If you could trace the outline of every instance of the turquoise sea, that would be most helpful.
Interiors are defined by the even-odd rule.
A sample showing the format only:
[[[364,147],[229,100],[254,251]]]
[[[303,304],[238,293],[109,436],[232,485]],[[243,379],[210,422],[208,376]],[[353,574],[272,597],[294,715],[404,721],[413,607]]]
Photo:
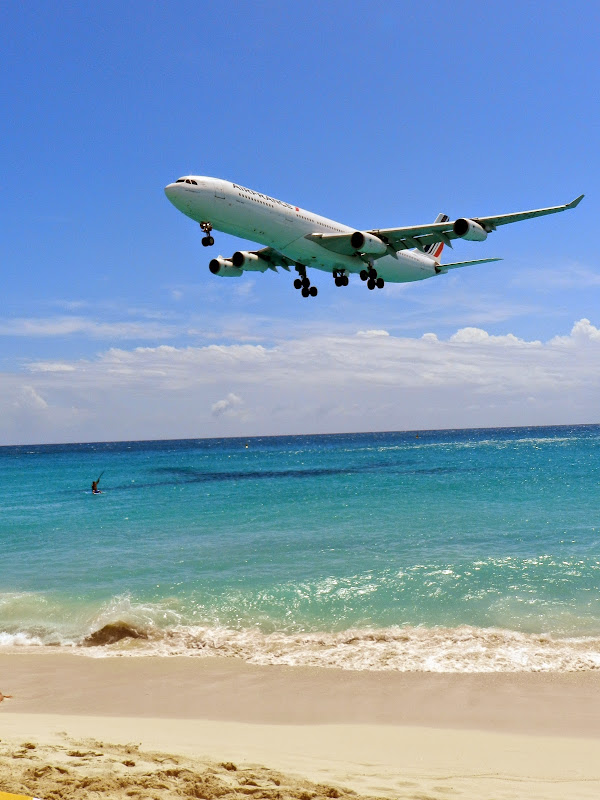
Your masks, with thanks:
[[[197,440],[0,447],[0,650],[67,647],[89,656],[171,655],[233,656],[255,663],[311,664],[346,668],[444,671],[571,670],[600,669],[600,425]],[[101,495],[92,496],[90,484],[101,472]]]

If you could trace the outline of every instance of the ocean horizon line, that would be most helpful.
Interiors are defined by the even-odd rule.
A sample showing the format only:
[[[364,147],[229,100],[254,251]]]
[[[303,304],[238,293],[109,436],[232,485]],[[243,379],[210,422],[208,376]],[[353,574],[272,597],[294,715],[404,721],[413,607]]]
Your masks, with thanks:
[[[600,427],[600,422],[588,422],[584,423],[552,423],[532,425],[510,425],[488,426],[441,428],[420,428],[385,430],[341,431],[330,432],[308,433],[255,434],[243,435],[209,436],[188,437],[139,439],[115,439],[79,441],[30,442],[7,444],[0,444],[0,449],[31,447],[36,447],[104,445],[169,443],[212,441],[240,441],[264,439],[304,438],[383,435],[407,434],[448,433],[448,434],[466,432],[535,430],[542,429],[567,429]]]

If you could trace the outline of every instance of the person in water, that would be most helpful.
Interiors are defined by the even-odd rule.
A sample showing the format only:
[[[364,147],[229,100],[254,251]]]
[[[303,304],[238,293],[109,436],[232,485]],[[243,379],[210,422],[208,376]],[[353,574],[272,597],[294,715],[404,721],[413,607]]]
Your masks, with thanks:
[[[95,480],[97,481],[93,481],[91,486],[92,488],[92,493],[94,494],[103,493],[98,488],[98,484],[100,479]]]

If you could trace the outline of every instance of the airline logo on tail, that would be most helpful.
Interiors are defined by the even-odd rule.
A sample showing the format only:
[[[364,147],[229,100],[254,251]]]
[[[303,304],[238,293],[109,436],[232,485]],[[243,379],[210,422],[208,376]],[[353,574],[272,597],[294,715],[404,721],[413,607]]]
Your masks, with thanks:
[[[431,244],[424,247],[423,253],[437,261],[440,257],[444,247],[444,242],[436,242]],[[439,223],[448,222],[450,218],[446,215],[441,213],[436,217],[435,223]]]

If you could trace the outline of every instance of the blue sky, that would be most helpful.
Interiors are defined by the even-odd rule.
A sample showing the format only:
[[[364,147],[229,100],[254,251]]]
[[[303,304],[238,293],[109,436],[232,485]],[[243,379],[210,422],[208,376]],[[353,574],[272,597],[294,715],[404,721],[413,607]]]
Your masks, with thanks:
[[[600,268],[596,242],[599,108],[596,97],[598,9],[592,3],[509,3],[490,8],[471,2],[421,4],[313,3],[7,3],[1,7],[4,61],[0,77],[3,101],[0,262],[4,281],[0,311],[0,442],[79,440],[541,423],[600,422],[594,398],[597,389]],[[212,277],[198,227],[168,204],[162,187],[186,172],[223,177],[360,228],[426,223],[442,210],[452,217],[508,212],[567,202],[584,191],[587,197],[574,212],[503,228],[482,244],[457,242],[450,259],[502,257],[502,262],[457,271],[439,279],[368,292],[360,280],[343,290],[317,272],[318,299],[302,300],[287,273],[245,276],[238,281]],[[429,333],[444,344],[445,375],[422,387],[416,349]],[[569,337],[565,352],[543,368],[530,347],[523,362],[511,356],[512,338],[553,349],[556,337]],[[214,251],[227,256],[245,243],[217,232]],[[591,398],[577,410],[565,403],[566,389],[579,399]],[[501,388],[514,380],[522,390],[509,400]],[[412,385],[399,372],[407,362],[416,367]],[[476,334],[452,340],[461,329],[485,331],[490,338]],[[366,331],[388,334],[384,348]],[[480,371],[470,384],[465,359]],[[494,382],[499,363],[513,372]],[[464,412],[474,391],[479,411]],[[207,368],[218,347],[224,361]],[[367,360],[378,372],[360,376]],[[547,368],[542,385],[531,381]],[[416,413],[415,404],[436,411]]]

